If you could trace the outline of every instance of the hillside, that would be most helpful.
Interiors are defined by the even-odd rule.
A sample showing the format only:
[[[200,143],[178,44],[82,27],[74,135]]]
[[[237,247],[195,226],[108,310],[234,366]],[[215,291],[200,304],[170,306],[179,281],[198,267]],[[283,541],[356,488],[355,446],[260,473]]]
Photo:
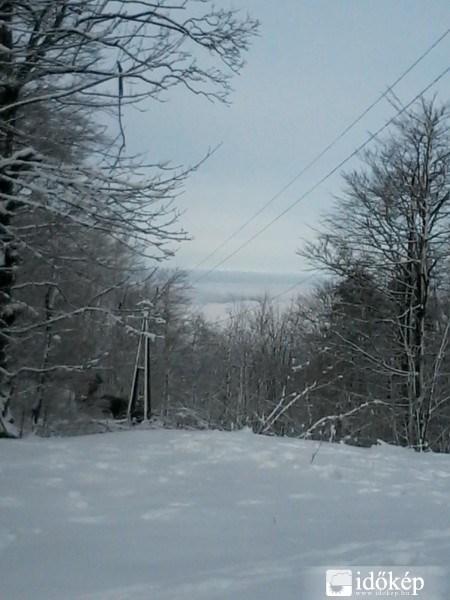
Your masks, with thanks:
[[[425,454],[383,445],[365,449],[323,443],[310,464],[318,443],[258,436],[246,431],[233,433],[150,430],[58,439],[0,440],[1,465],[0,470],[0,597],[4,600],[271,600],[275,598],[309,600],[302,591],[301,571],[309,566],[394,565],[450,566],[450,456]],[[430,591],[425,599],[446,598]]]

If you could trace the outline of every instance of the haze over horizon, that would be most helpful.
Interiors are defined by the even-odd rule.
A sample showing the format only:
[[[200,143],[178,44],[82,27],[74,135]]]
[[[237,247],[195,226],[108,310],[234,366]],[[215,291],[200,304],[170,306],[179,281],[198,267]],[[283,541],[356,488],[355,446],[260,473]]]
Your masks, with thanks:
[[[288,305],[295,296],[306,293],[323,279],[322,275],[311,271],[307,273],[281,273],[217,270],[210,273],[198,270],[186,273],[188,282],[195,282],[199,277],[203,276],[198,282],[193,284],[190,292],[190,296],[194,307],[202,310],[206,317],[213,320],[227,316],[233,308],[242,303],[256,303],[266,296],[274,301],[280,306]]]

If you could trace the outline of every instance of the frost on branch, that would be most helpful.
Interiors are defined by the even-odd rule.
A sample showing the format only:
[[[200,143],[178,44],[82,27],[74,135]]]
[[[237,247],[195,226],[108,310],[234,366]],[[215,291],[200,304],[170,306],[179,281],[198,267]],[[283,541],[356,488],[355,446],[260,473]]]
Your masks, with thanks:
[[[15,425],[13,417],[10,410],[9,403],[9,398],[2,395],[0,397],[0,437],[13,438],[19,437],[19,431]]]
[[[119,322],[129,325],[121,309],[129,287],[146,281],[159,262],[173,255],[177,244],[187,237],[177,224],[178,215],[174,203],[191,172],[198,166],[175,169],[156,160],[126,156],[123,121],[130,104],[148,110],[150,100],[165,99],[176,85],[211,100],[228,101],[231,77],[241,70],[250,41],[257,30],[257,22],[234,11],[217,8],[208,0],[143,1],[89,0],[26,0],[19,2],[3,2],[0,6],[0,392],[3,429],[10,421],[7,415],[12,380],[20,373],[31,373],[24,387],[36,389],[36,405],[40,405],[50,380],[48,373],[78,371],[79,363],[65,345],[76,330],[103,332]],[[84,369],[88,371],[92,364],[101,364],[109,349],[98,349],[90,338],[79,343],[78,353],[83,355]],[[109,129],[119,121],[123,140],[114,140]],[[19,320],[17,309],[23,301],[24,309]]]

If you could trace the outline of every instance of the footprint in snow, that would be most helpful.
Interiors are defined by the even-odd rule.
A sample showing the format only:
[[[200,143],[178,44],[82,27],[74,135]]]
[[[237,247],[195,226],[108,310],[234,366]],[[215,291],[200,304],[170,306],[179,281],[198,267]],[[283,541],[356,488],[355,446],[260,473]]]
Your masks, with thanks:
[[[151,510],[146,512],[141,515],[143,520],[148,521],[170,521],[181,512],[178,508],[170,507],[168,508],[164,508]]]
[[[15,497],[9,496],[3,496],[5,497],[0,497],[0,508],[14,508],[18,507],[23,506],[23,502],[19,499]]]
[[[261,505],[265,503],[261,500],[257,499],[244,499],[246,500],[239,501],[237,504],[240,506],[252,506]]]
[[[80,492],[74,491],[70,491],[68,494],[68,505],[70,509],[77,510],[84,510],[88,508],[88,504],[81,494]]]

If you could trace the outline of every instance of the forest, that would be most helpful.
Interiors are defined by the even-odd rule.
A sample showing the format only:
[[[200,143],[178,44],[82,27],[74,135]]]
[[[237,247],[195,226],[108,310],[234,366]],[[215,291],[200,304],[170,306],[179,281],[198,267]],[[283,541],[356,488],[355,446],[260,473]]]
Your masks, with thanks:
[[[450,452],[450,307],[449,303],[450,215],[450,118],[448,105],[426,97],[400,109],[389,128],[360,153],[357,166],[343,173],[342,192],[319,224],[314,239],[293,250],[324,276],[311,292],[299,295],[285,308],[267,295],[254,304],[235,304],[227,318],[214,323],[192,305],[189,274],[169,267],[175,245],[190,242],[178,224],[176,198],[200,164],[180,169],[127,154],[122,119],[127,109],[161,99],[176,86],[184,86],[193,95],[228,103],[231,77],[243,69],[244,57],[258,31],[258,22],[233,10],[223,10],[203,0],[187,0],[170,7],[164,2],[102,2],[95,0],[28,0],[0,3],[0,235],[2,259],[0,270],[0,437],[17,437],[33,431],[40,435],[68,435],[109,430],[142,418],[137,396],[134,419],[126,418],[143,317],[147,322],[150,421],[168,427],[232,430],[250,426],[257,433],[371,446],[379,440],[416,449]],[[111,123],[119,123],[119,135],[111,137]]]

